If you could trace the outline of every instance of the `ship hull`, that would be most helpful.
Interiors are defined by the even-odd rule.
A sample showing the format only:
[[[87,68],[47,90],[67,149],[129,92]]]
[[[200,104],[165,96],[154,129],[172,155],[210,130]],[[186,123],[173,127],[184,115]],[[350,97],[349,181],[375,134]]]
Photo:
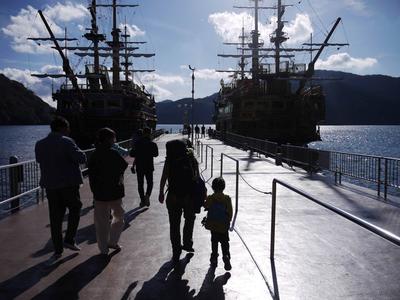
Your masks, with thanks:
[[[155,129],[157,122],[154,100],[143,93],[142,94],[132,91],[126,90],[112,91],[99,91],[95,92],[88,90],[83,92],[83,101],[79,101],[80,94],[73,90],[62,90],[52,95],[57,102],[57,115],[63,116],[70,122],[71,132],[71,136],[81,148],[91,148],[95,142],[96,132],[101,128],[108,127],[114,130],[117,134],[117,140],[129,139],[137,129],[147,127]]]
[[[257,87],[249,87],[248,83],[231,89],[221,89],[220,97],[216,104],[216,113],[215,117],[216,129],[223,132],[230,132],[242,135],[275,142],[282,144],[289,143],[295,145],[305,145],[313,141],[320,140],[318,125],[323,121],[325,114],[325,100],[321,87],[316,87],[310,88],[298,94],[291,93],[289,89],[280,89],[278,93],[274,93],[276,90]],[[279,86],[282,88],[282,82]]]

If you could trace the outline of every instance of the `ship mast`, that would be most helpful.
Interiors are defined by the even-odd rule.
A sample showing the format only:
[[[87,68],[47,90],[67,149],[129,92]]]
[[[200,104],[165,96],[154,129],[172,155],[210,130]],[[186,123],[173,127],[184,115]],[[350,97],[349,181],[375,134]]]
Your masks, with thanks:
[[[92,33],[94,36],[98,36],[97,16],[96,13],[96,0],[92,0],[92,6],[89,8],[92,16],[91,24],[92,26]],[[98,48],[99,40],[100,39],[97,38],[93,39],[94,62],[94,72],[95,74],[99,74],[99,50]]]
[[[251,68],[253,82],[258,80],[259,66],[259,41],[258,20],[258,10],[259,6],[258,4],[258,0],[255,0],[254,13],[254,29],[252,32],[252,46],[251,44],[252,52],[252,70]]]
[[[112,9],[113,7],[113,28],[111,33],[113,38],[112,43],[112,61],[113,83],[113,87],[115,88],[119,88],[120,84],[119,71],[120,71],[119,52],[120,44],[119,37],[119,33],[120,31],[118,27],[117,29],[117,13],[116,11],[117,7],[116,0],[113,0]]]
[[[244,26],[242,26],[242,34],[239,38],[241,39],[241,48],[242,46],[241,52],[242,54],[241,59],[239,65],[240,69],[241,79],[243,80],[245,76],[245,67],[246,65],[244,53],[245,41],[246,35],[245,37],[244,30]]]

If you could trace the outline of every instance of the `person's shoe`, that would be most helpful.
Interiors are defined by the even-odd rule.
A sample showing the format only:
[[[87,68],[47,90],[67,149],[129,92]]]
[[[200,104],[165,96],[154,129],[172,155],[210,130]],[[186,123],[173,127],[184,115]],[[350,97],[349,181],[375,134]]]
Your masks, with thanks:
[[[210,260],[210,266],[216,268],[218,264],[218,255],[211,255]]]
[[[55,253],[47,260],[46,265],[48,266],[52,266],[56,264],[60,259],[62,257],[62,253]]]
[[[110,248],[116,250],[121,250],[122,248],[119,244],[111,245],[111,244],[107,246]]]
[[[142,208],[146,205],[145,204],[142,200],[139,205],[140,208]]]
[[[72,243],[64,242],[64,247],[71,250],[76,251],[80,251],[81,249],[76,243]]]
[[[229,256],[225,256],[223,257],[224,265],[224,269],[227,271],[231,270],[232,268],[230,261],[230,257]]]
[[[194,248],[191,246],[183,245],[182,248],[182,250],[186,250],[184,251],[189,252],[191,253],[195,252]]]
[[[150,197],[151,196],[147,195],[146,194],[145,199],[144,201],[146,206],[149,207],[150,205]]]

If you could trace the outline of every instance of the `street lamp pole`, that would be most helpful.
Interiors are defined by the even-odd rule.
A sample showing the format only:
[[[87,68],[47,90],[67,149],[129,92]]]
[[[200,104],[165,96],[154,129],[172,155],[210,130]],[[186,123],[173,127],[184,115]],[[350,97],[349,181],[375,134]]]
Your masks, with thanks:
[[[192,72],[192,99],[191,116],[191,141],[193,145],[194,143],[194,82],[195,78],[194,73],[195,69],[194,67],[192,68],[189,64],[189,68]]]

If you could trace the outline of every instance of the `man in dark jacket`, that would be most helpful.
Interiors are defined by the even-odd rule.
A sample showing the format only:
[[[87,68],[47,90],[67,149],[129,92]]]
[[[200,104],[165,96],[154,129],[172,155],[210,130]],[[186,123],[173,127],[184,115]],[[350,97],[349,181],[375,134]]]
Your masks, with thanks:
[[[136,142],[135,147],[131,153],[131,156],[135,158],[136,172],[137,173],[138,189],[141,201],[140,203],[140,207],[146,206],[150,206],[150,196],[152,191],[153,185],[154,158],[158,156],[158,149],[157,144],[151,141],[151,129],[147,127],[143,129],[143,135],[141,139]],[[145,195],[144,191],[144,178],[146,178],[147,186]]]
[[[36,161],[40,164],[41,175],[40,182],[40,186],[46,189],[49,208],[50,223],[51,235],[55,252],[53,257],[57,259],[61,257],[63,250],[63,246],[72,250],[78,251],[80,250],[75,241],[75,237],[79,223],[80,217],[80,211],[82,204],[80,200],[79,187],[83,183],[81,171],[78,165],[86,163],[86,155],[80,150],[72,139],[68,137],[69,133],[69,124],[67,120],[61,117],[57,117],[50,123],[51,132],[47,137],[37,142],[35,148]],[[67,207],[69,211],[67,231],[63,243],[62,232],[62,223]]]
[[[116,249],[121,249],[118,243],[124,224],[124,210],[122,207],[122,199],[125,195],[124,190],[124,178],[123,176],[128,164],[118,151],[111,147],[115,143],[116,137],[115,132],[108,128],[103,128],[98,131],[98,136],[96,145],[96,149],[92,154],[89,161],[89,181],[95,202],[94,216],[98,248],[102,254],[108,254],[109,248]],[[112,215],[111,225],[110,222],[110,211]]]

